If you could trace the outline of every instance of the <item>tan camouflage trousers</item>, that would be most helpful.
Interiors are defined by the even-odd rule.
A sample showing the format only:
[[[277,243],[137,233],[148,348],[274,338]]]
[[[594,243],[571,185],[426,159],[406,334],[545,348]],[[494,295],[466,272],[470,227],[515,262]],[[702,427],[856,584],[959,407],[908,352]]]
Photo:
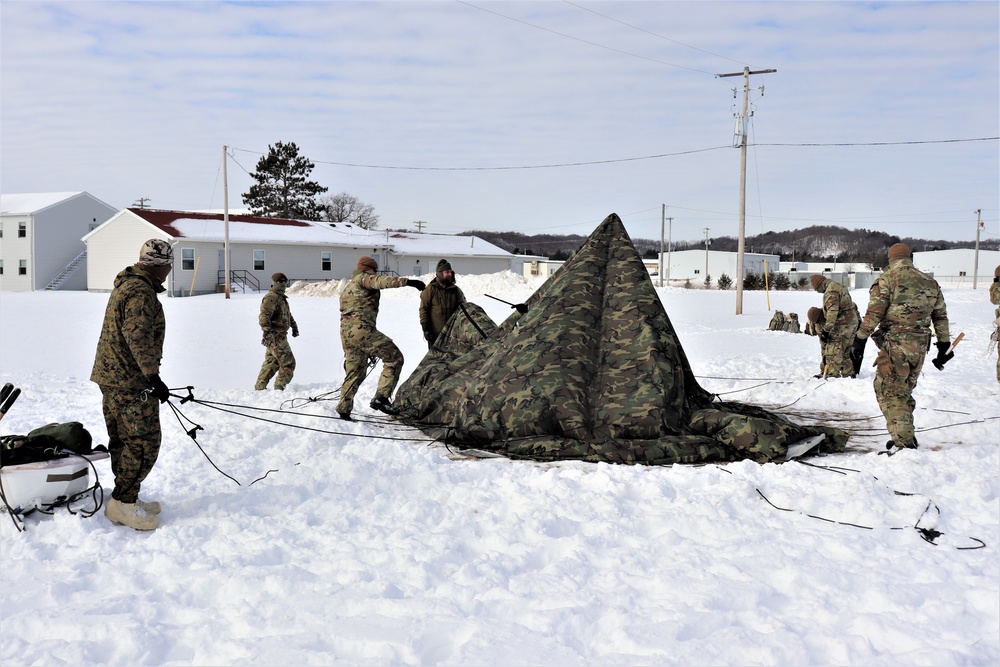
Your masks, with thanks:
[[[350,345],[344,346],[344,360],[345,380],[341,390],[341,398],[336,408],[339,414],[350,414],[353,408],[354,398],[368,371],[368,357],[374,357],[382,360],[383,368],[375,394],[390,400],[393,392],[399,380],[404,361],[402,353],[390,338],[377,330],[373,330],[360,337],[353,338]]]
[[[283,335],[275,338],[273,342],[266,346],[265,357],[256,382],[255,389],[260,390],[266,389],[271,378],[277,374],[274,385],[275,389],[281,390],[291,381],[296,366],[296,362],[286,336]]]
[[[112,472],[115,478],[115,485],[111,496],[122,503],[135,503],[140,491],[141,484],[151,471],[158,457],[161,441],[161,432],[159,415],[160,403],[152,394],[145,397],[135,390],[125,390],[104,386],[100,386],[103,396],[103,412],[109,439],[108,444]]]
[[[850,377],[854,375],[853,363],[850,357],[850,349],[855,337],[854,331],[848,336],[842,336],[832,337],[828,343],[821,343],[822,363],[824,367],[820,370],[827,377]]]
[[[886,338],[876,358],[876,373],[873,385],[877,401],[886,421],[887,429],[892,440],[899,446],[911,446],[914,442],[914,433],[913,412],[916,405],[912,395],[926,356],[928,336],[893,336]]]

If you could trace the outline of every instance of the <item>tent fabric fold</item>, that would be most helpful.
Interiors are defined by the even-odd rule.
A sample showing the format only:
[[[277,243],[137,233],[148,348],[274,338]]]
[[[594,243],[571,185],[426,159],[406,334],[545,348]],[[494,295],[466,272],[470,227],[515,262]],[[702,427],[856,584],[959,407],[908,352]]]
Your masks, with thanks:
[[[749,459],[761,462],[783,460],[788,445],[817,433],[826,435],[823,451],[843,451],[848,434],[834,428],[797,426],[783,417],[754,406],[718,401],[697,382],[675,331],[644,266],[618,215],[610,214],[572,257],[527,300],[528,313],[516,313],[497,326],[477,304],[467,303],[454,314],[424,359],[398,390],[395,403],[404,421],[449,444],[538,460],[575,459],[598,462],[659,465]]]

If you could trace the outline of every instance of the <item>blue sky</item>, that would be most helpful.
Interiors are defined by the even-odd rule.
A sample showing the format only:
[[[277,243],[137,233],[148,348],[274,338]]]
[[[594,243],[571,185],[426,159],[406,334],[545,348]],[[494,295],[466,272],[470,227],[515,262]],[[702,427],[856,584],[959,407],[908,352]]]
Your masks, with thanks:
[[[2,2],[0,8],[0,183],[5,194],[85,190],[115,207],[131,206],[142,196],[155,208],[194,209],[222,208],[222,146],[229,145],[229,206],[239,209],[257,160],[275,141],[293,142],[317,165],[311,177],[335,193],[345,191],[374,206],[383,227],[401,228],[426,220],[426,232],[453,233],[473,229],[587,234],[610,212],[619,213],[633,237],[659,238],[664,203],[677,241],[737,234],[739,207],[739,151],[733,148],[734,114],[742,106],[742,79],[714,76],[749,68],[778,70],[751,78],[750,147],[747,162],[747,235],[824,223],[934,239],[974,240],[976,209],[982,209],[984,239],[1000,237],[1000,11],[997,2],[470,2],[82,3]]]

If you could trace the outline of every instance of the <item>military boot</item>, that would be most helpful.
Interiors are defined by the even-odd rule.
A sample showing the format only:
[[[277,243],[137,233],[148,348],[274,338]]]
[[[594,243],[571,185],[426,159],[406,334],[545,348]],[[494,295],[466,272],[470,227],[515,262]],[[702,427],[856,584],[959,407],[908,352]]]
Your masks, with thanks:
[[[111,497],[105,507],[105,516],[113,523],[127,526],[140,531],[150,531],[158,528],[158,517],[154,514],[147,514],[134,503],[123,503]]]
[[[380,411],[386,414],[394,416],[399,414],[399,410],[392,405],[387,398],[380,396],[375,396],[370,403],[370,407],[375,410]]]
[[[157,501],[144,501],[138,498],[135,505],[141,510],[147,514],[152,515],[160,514],[162,510],[161,504]]]

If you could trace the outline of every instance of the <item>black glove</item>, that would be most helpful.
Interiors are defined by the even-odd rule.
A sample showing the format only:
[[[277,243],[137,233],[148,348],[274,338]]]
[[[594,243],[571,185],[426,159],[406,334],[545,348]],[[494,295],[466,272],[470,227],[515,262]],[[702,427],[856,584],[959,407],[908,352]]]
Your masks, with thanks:
[[[528,307],[525,303],[521,303],[511,306],[515,309],[521,314],[526,314],[528,311]]]
[[[859,374],[864,355],[865,348],[868,339],[856,337],[850,348],[849,355],[854,365],[855,374]]]
[[[413,287],[419,291],[423,291],[426,287],[426,284],[422,281],[415,279],[411,279],[407,278],[407,286]]]
[[[150,386],[150,393],[162,403],[166,402],[170,398],[169,390],[157,373],[152,375],[146,376],[146,380]]]
[[[934,343],[938,349],[938,354],[932,362],[935,367],[939,370],[943,370],[944,365],[955,356],[953,351],[949,352],[949,348],[951,347],[951,343],[947,342],[939,342]]]
[[[298,326],[293,326],[292,329],[292,337],[298,337],[299,335],[299,331],[297,327]]]
[[[423,336],[429,347],[432,345],[436,337],[430,330],[423,330]]]
[[[830,334],[826,332],[821,331],[819,334],[819,339],[821,343],[825,344],[830,342]]]

